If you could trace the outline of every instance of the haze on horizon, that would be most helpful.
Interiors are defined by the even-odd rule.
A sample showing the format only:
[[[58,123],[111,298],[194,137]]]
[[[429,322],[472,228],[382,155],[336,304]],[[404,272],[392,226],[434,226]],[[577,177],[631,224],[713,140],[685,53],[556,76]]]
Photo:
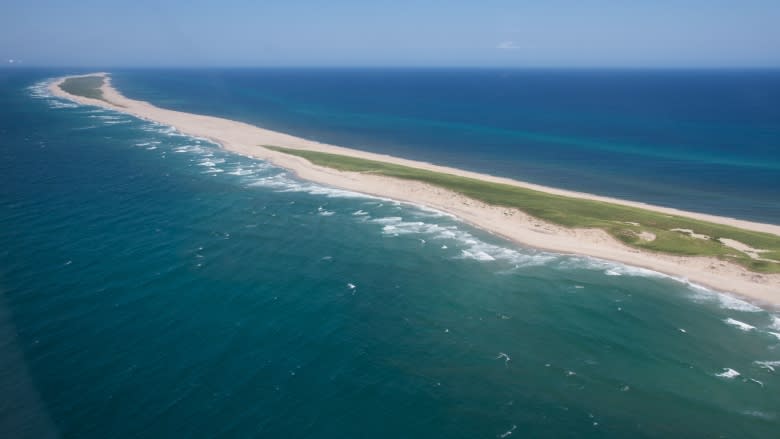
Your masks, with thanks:
[[[68,3],[51,0],[31,0],[4,7],[0,19],[0,65],[92,67],[139,66],[332,66],[597,67],[724,67],[729,68],[780,67],[780,2],[773,0],[671,0],[667,1],[557,0],[538,2],[502,0],[466,1],[419,1],[401,0],[370,2],[351,0],[313,1],[266,1],[228,0],[221,2],[171,0],[159,2],[147,0],[120,3],[90,0]]]

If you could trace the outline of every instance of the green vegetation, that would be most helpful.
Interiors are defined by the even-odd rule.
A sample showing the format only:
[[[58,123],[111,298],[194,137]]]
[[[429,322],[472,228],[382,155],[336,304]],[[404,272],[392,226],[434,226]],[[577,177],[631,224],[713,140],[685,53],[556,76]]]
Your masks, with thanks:
[[[107,102],[103,95],[101,88],[104,82],[104,78],[101,76],[87,76],[83,77],[79,77],[67,78],[60,86],[61,89],[70,94],[89,98],[103,100]]]
[[[393,164],[333,154],[300,150],[263,145],[269,149],[301,157],[315,164],[344,171],[361,172],[419,181],[442,187],[475,199],[494,205],[516,208],[542,220],[567,227],[600,228],[630,246],[641,249],[678,255],[711,256],[741,264],[752,271],[768,273],[780,273],[780,263],[774,262],[780,260],[780,237],[772,234],[758,232],[677,216],[663,214],[644,209],[550,194],[534,190]],[[747,254],[721,244],[718,238],[730,238],[758,249],[768,250],[762,256],[773,261],[753,259]],[[694,238],[683,232],[670,231],[672,229],[690,229],[699,234],[708,235],[710,239]],[[656,238],[648,241],[639,236],[644,232],[652,233]]]

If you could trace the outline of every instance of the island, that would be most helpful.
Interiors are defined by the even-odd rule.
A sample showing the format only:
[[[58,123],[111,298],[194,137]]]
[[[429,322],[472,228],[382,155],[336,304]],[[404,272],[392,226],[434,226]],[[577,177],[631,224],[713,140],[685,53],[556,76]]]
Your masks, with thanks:
[[[229,151],[270,162],[293,172],[300,178],[343,189],[425,206],[447,212],[472,225],[520,244],[550,251],[595,257],[649,269],[724,292],[731,292],[774,307],[780,306],[780,225],[765,224],[553,188],[506,178],[322,143],[228,119],[169,110],[123,96],[112,84],[108,72],[58,78],[48,86],[53,95],[83,104],[99,106],[158,123],[173,126],[183,134],[210,139]]]

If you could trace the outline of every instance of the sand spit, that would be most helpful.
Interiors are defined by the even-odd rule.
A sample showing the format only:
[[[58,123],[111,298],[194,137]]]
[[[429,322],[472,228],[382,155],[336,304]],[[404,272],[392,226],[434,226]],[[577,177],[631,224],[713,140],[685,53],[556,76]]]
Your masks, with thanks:
[[[379,154],[360,151],[313,141],[231,120],[164,109],[146,102],[129,99],[112,87],[109,74],[97,73],[83,76],[103,75],[106,80],[102,88],[104,100],[96,100],[68,94],[59,87],[66,77],[51,82],[50,90],[56,96],[85,104],[103,107],[151,121],[175,127],[184,134],[211,139],[230,151],[268,161],[292,171],[301,178],[330,186],[427,206],[450,213],[473,225],[521,244],[556,252],[592,256],[650,269],[722,291],[733,293],[780,308],[780,275],[755,273],[735,264],[713,258],[676,256],[643,251],[626,246],[602,230],[592,229],[569,229],[542,221],[515,209],[489,205],[448,190],[422,183],[362,173],[344,172],[315,165],[302,158],[269,150],[260,146],[264,144],[358,157],[522,187],[559,195],[608,202],[651,210],[670,215],[676,215],[774,234],[780,236],[780,226],[692,212],[541,186],[529,183]]]

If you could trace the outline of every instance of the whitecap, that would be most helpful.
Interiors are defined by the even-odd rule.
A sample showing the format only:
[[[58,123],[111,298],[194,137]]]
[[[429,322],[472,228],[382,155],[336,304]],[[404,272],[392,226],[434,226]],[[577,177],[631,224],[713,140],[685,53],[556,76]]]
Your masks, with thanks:
[[[754,363],[758,365],[760,367],[768,370],[772,372],[776,371],[775,370],[775,367],[780,367],[780,361],[754,361]]]
[[[50,108],[59,109],[70,109],[80,107],[81,105],[75,102],[70,101],[53,95],[49,89],[54,79],[50,78],[36,83],[26,88],[32,97],[38,99],[45,100]]]
[[[516,425],[512,425],[512,427],[507,431],[497,436],[500,438],[505,438],[513,434],[517,427]]]
[[[454,227],[450,229],[446,228],[437,235],[437,238],[444,239],[454,239],[457,237],[455,232],[453,231]]]
[[[122,118],[121,116],[113,114],[94,114],[87,117],[92,118],[100,119],[106,121],[110,121],[121,120]]]
[[[561,259],[561,263],[556,267],[567,270],[574,269],[580,269],[601,271],[608,276],[625,276],[640,277],[663,278],[668,278],[669,276],[655,271],[639,267],[635,267],[592,257],[576,256],[569,256]]]
[[[303,192],[315,195],[323,195],[329,198],[367,198],[365,199],[378,198],[372,196],[355,192],[327,187],[294,179],[288,177],[284,171],[277,174],[254,179],[247,184],[253,187],[267,187],[275,189],[281,192]]]
[[[503,352],[499,352],[499,353],[495,359],[504,359],[506,365],[509,361],[511,361],[511,357],[507,354]]]
[[[69,108],[67,109],[76,108],[80,105],[71,102],[61,101],[62,100],[51,99],[48,103],[51,108],[58,109]]]
[[[420,221],[403,221],[402,217],[393,216],[371,219],[370,222],[383,225],[382,234],[393,236],[400,236],[412,234],[427,235],[430,239],[453,240],[461,244],[461,258],[471,259],[488,262],[499,260],[513,263],[516,269],[523,266],[541,265],[559,258],[560,256],[529,249],[522,251],[487,243],[476,238],[468,232],[459,229],[454,225],[442,225]],[[448,248],[444,244],[441,248]]]
[[[495,258],[488,254],[482,251],[477,251],[473,252],[466,250],[461,250],[461,256],[466,259],[472,259],[480,261],[494,261]]]
[[[723,321],[726,323],[736,327],[742,330],[743,331],[748,331],[753,330],[756,328],[755,327],[751,325],[732,318],[728,318]]]
[[[400,217],[385,217],[381,218],[377,218],[370,220],[371,222],[379,224],[390,224],[397,223],[401,222],[404,219]]]
[[[218,164],[224,163],[225,159],[206,159],[204,160],[199,162],[198,164],[199,166],[212,167],[216,166]]]
[[[684,281],[692,292],[689,298],[698,303],[711,303],[716,305],[723,309],[745,312],[760,312],[764,311],[762,308],[726,293],[714,291],[703,286]]]
[[[387,222],[393,224],[392,230],[398,234],[428,234],[435,233],[441,229],[441,226],[434,224],[419,222],[406,222],[402,221],[394,222],[391,220]]]
[[[757,306],[745,301],[729,295],[728,294],[716,293],[719,301],[722,308],[740,311],[749,312],[760,312],[764,310]]]
[[[756,417],[764,419],[774,419],[775,417],[774,415],[760,411],[756,410],[746,410],[742,412],[742,414],[753,417]]]
[[[205,150],[201,147],[197,145],[183,145],[185,146],[181,146],[174,148],[174,152],[179,153],[192,153],[201,154],[205,153],[206,150]]]
[[[715,375],[716,376],[729,379],[732,379],[736,377],[741,375],[739,372],[733,369],[729,368],[723,368],[723,372]]]
[[[234,169],[227,173],[233,175],[242,176],[251,175],[256,173],[256,171],[251,169],[245,169],[240,166],[238,166]]]
[[[47,79],[36,83],[26,88],[28,91],[34,98],[47,99],[55,97],[51,93],[49,89],[50,84],[53,82],[53,79]]]

